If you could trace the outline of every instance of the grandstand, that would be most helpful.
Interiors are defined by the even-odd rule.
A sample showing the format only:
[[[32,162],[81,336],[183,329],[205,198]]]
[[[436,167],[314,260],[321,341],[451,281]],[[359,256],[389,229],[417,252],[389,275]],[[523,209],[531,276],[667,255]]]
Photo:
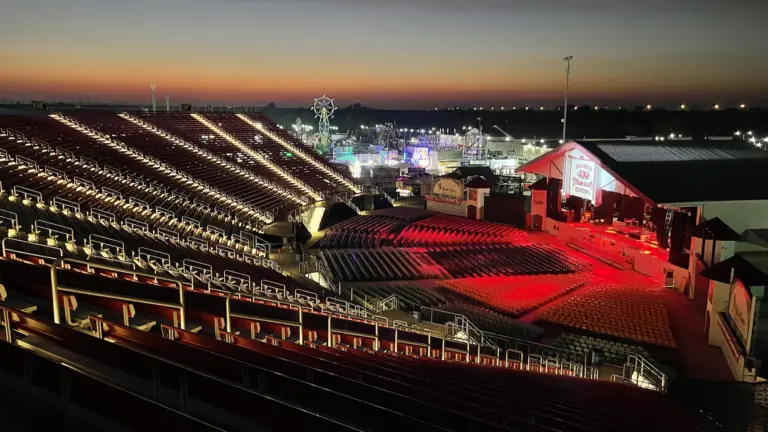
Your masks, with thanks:
[[[697,430],[701,419],[669,402],[667,376],[650,354],[676,346],[664,307],[652,291],[612,284],[600,264],[520,228],[407,209],[355,216],[328,228],[315,249],[305,253],[268,229],[317,204],[364,189],[260,113],[161,113],[76,110],[43,115],[23,112],[0,116],[0,239],[0,318],[3,330],[0,359],[0,404],[23,429],[38,429],[55,422],[77,430],[240,430],[599,431]],[[549,345],[542,343],[548,322],[570,329]],[[605,354],[602,362],[590,358],[595,347]],[[301,255],[300,265],[285,258]]]

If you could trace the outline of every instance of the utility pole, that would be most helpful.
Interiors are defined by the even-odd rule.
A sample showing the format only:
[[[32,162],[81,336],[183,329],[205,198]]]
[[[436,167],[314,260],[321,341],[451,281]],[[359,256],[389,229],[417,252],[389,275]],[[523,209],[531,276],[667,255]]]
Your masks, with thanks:
[[[568,56],[563,59],[567,64],[566,69],[565,101],[564,106],[564,111],[562,123],[563,123],[562,141],[565,143],[566,137],[567,117],[568,107],[568,93],[569,83],[570,67],[570,63],[574,56]]]

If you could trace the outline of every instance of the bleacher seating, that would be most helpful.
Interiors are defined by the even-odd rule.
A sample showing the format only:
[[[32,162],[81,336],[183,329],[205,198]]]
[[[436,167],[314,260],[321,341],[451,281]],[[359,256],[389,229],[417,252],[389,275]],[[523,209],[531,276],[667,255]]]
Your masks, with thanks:
[[[307,187],[316,192],[332,192],[340,186],[329,180],[329,176],[311,164],[307,163],[296,154],[288,150],[265,134],[247,123],[235,115],[226,113],[201,113],[200,115],[217,126],[248,147],[263,154],[265,158],[293,176],[301,180]]]
[[[85,382],[81,376],[108,376],[112,387],[97,387],[111,401],[122,389],[155,401],[161,406],[183,412],[195,431],[213,426],[230,430],[250,430],[267,427],[272,430],[357,430],[388,431],[392,429],[441,430],[508,430],[635,431],[664,428],[671,420],[684,429],[694,421],[670,407],[662,394],[615,383],[505,369],[498,360],[483,367],[471,364],[482,360],[466,350],[468,362],[443,362],[437,337],[420,356],[414,355],[419,334],[399,329],[399,337],[390,338],[395,329],[382,322],[374,328],[369,320],[328,314],[305,306],[251,299],[232,299],[228,309],[226,330],[217,323],[224,309],[223,298],[197,290],[186,289],[186,331],[176,325],[161,323],[148,332],[138,329],[124,302],[110,297],[128,283],[144,318],[162,321],[163,307],[138,303],[139,297],[166,298],[178,291],[150,284],[146,289],[114,272],[99,277],[76,265],[73,270],[59,270],[59,284],[80,288],[76,294],[66,294],[63,306],[70,315],[74,306],[88,311],[76,325],[57,324],[16,310],[13,327],[4,333],[3,352],[8,351],[6,341],[20,341],[39,352],[51,352],[74,368],[78,383]],[[11,299],[20,291],[44,305],[52,300],[37,295],[50,291],[47,267],[2,259],[0,269]],[[659,415],[632,418],[639,405]],[[95,395],[78,402],[92,408]],[[190,330],[190,319],[208,322]],[[2,386],[3,397],[11,395],[14,387]],[[114,414],[114,421],[126,421],[122,412]],[[80,411],[52,415],[83,416]],[[127,408],[121,404],[109,408],[117,412]],[[100,283],[104,277],[110,277],[111,284]],[[299,329],[298,341],[290,328]],[[157,393],[177,396],[155,398]],[[301,309],[304,319],[296,318]]]
[[[283,174],[280,168],[263,158],[257,159],[242,151],[188,114],[178,113],[121,113],[120,116],[166,139],[170,143],[184,148],[208,160],[207,165],[191,167],[192,170],[210,169],[211,166],[219,167],[239,178],[247,179],[251,185],[258,189],[249,192],[253,197],[268,201],[259,204],[273,209],[273,213],[284,207],[291,208],[296,205],[309,203],[310,198],[305,191]]]
[[[170,207],[174,211],[192,208],[209,209],[212,216],[214,211],[225,218],[238,220],[247,225],[254,227],[269,219],[260,211],[250,211],[233,200],[216,194],[199,181],[149,165],[150,162],[136,160],[129,151],[122,151],[121,147],[90,137],[48,117],[25,117],[5,116],[0,118],[0,138],[2,146],[16,162],[48,173],[51,177],[102,193],[108,193],[113,196],[132,197],[150,205],[153,211],[157,205],[167,209],[172,200],[182,206],[177,209]]]
[[[440,280],[442,286],[463,295],[491,306],[500,311],[517,316],[520,316],[540,307],[554,299],[566,294],[584,285],[584,276],[580,274],[566,275],[544,275],[535,277],[525,276],[509,276]]]
[[[441,278],[446,275],[445,271],[431,259],[428,254],[391,248],[382,248],[378,249],[334,249],[324,250],[320,252],[321,259],[325,261],[336,280],[344,282],[360,281],[395,280]]]
[[[391,239],[391,231],[397,226],[403,223],[391,217],[373,216],[355,216],[328,229],[325,233],[323,238],[318,242],[317,246],[321,248],[374,248],[381,247],[384,242]]]
[[[515,244],[525,241],[527,236],[523,230],[507,225],[483,221],[479,221],[447,215],[436,215],[426,219],[415,222],[402,231],[395,241],[395,246],[409,247],[420,246],[424,247],[433,246],[466,246],[492,244]]]
[[[253,125],[260,126],[263,132],[271,136],[276,141],[289,150],[296,153],[306,161],[313,165],[327,176],[331,177],[335,183],[339,184],[355,192],[359,192],[358,188],[355,184],[355,180],[350,176],[348,171],[340,171],[336,169],[312,148],[308,148],[304,143],[299,142],[298,138],[288,133],[277,125],[272,119],[260,113],[246,113],[238,116],[244,121]]]
[[[247,177],[240,175],[233,175],[218,164],[213,164],[201,154],[187,149],[114,113],[94,110],[68,112],[66,116],[74,119],[80,123],[114,137],[137,151],[155,158],[173,168],[205,182],[212,187],[222,191],[249,206],[274,213],[275,209],[282,207],[291,202],[290,197],[279,194],[277,190],[266,188],[263,182],[254,184],[246,181]],[[210,130],[203,127],[196,132],[201,135],[205,133],[211,134]]]
[[[189,224],[159,229],[137,220],[121,220],[103,211],[87,215],[70,206],[49,205],[35,197],[3,193],[0,197],[0,219],[6,229],[0,232],[6,250],[34,253],[44,258],[68,257],[88,260],[130,268],[151,268],[162,274],[193,279],[198,283],[224,290],[245,284],[263,286],[263,280],[269,280],[268,286],[275,289],[310,290],[321,296],[325,294],[323,289],[311,283],[300,284],[282,274],[278,265],[249,245],[246,238],[228,240],[219,233]]]
[[[509,276],[518,275],[545,275],[573,273],[584,268],[584,263],[573,259],[560,250],[548,245],[537,245],[533,244],[521,246],[502,246],[439,248],[431,248],[427,253],[431,258],[445,269],[455,278],[505,275]]]
[[[676,346],[666,310],[657,293],[642,287],[604,283],[589,283],[563,302],[543,311],[540,319],[581,329],[625,339],[672,348]]]
[[[283,270],[258,244],[260,230],[279,213],[303,203],[305,189],[325,193],[355,186],[347,177],[328,176],[326,164],[306,147],[298,160],[276,159],[278,152],[299,144],[288,136],[263,116],[264,134],[240,116],[204,114],[203,119],[254,148],[271,140],[264,152],[279,168],[262,173],[247,156],[233,156],[240,148],[204,123],[186,114],[130,115],[82,110],[73,114],[32,117],[0,116],[0,415],[0,431],[17,422],[25,430],[47,430],[55,423],[63,430],[219,430],[522,431],[627,432],[668,429],[695,430],[695,421],[672,407],[660,392],[642,390],[626,384],[596,380],[597,375],[531,367],[533,354],[520,352],[520,362],[512,364],[504,356],[519,343],[541,339],[542,329],[483,307],[453,300],[453,293],[420,288],[421,282],[375,282],[471,275],[478,265],[482,274],[546,274],[548,296],[558,295],[585,265],[544,245],[509,245],[525,240],[514,232],[473,221],[457,229],[447,222],[436,222],[441,229],[462,236],[473,229],[490,240],[483,247],[404,250],[356,240],[338,244],[372,246],[366,249],[322,249],[319,258],[339,281],[363,281],[334,291]],[[464,316],[481,330],[520,339],[512,342],[480,343],[461,334],[439,332],[391,320],[361,305],[394,294],[405,311],[429,305]],[[396,231],[397,220],[356,218],[338,229],[379,239]],[[593,314],[592,303],[607,304],[628,316],[629,325],[610,323],[620,329],[636,329],[641,315],[614,305],[620,297],[594,295],[583,300],[580,307]],[[654,301],[646,300],[638,311],[661,323]],[[468,295],[492,304],[483,295],[497,292],[490,286]],[[532,308],[538,298],[522,298],[518,304]],[[567,318],[573,316],[567,299],[562,310]]]

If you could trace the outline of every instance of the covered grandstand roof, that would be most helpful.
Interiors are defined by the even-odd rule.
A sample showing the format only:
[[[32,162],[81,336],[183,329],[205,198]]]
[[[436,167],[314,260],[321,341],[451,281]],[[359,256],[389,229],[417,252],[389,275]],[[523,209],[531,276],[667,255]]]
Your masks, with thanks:
[[[518,170],[545,175],[549,165],[571,150],[578,149],[585,153],[616,179],[633,192],[654,204],[670,204],[746,200],[768,200],[768,189],[754,187],[754,182],[768,172],[768,153],[738,141],[682,141],[654,141],[571,141],[521,166]]]

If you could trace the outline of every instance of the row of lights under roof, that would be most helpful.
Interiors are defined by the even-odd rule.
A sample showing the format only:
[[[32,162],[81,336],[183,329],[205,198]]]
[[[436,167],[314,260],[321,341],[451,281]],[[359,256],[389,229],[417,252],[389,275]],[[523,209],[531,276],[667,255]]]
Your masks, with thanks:
[[[447,109],[448,111],[463,110],[469,110],[469,108],[452,107]],[[680,110],[686,110],[690,108],[684,103],[679,105]],[[713,110],[721,110],[721,105],[715,103],[712,107]],[[473,111],[483,111],[485,107],[481,106],[472,108]],[[738,108],[743,110],[748,108],[746,104],[739,104]],[[520,109],[527,111],[534,109],[529,106],[525,106]],[[648,111],[653,109],[653,105],[649,104],[644,108]],[[543,106],[539,106],[539,111],[544,111],[547,109]],[[592,108],[596,111],[602,109],[596,105]],[[514,106],[510,110],[514,111],[518,110],[518,107]],[[562,106],[557,106],[555,110],[562,110]],[[609,106],[604,106],[602,110],[609,110]],[[499,110],[501,111],[505,111],[505,107],[501,106]],[[575,111],[579,109],[579,106],[574,106],[573,109]],[[495,107],[490,107],[490,111],[496,111]],[[618,106],[619,111],[625,108],[622,106]],[[439,109],[435,107],[434,111],[439,111]]]
[[[358,194],[361,188],[349,181],[339,174],[333,171],[326,165],[320,163],[316,160],[306,155],[300,150],[278,136],[269,131],[261,122],[257,122],[247,117],[239,117],[253,126],[263,134],[268,136],[268,137],[284,146],[289,148],[294,152],[298,154],[307,161],[316,167],[332,176]],[[307,187],[309,186],[305,185],[303,186]]]
[[[735,131],[734,135],[746,140],[757,147],[764,148],[768,143],[768,137],[759,138],[754,135],[752,131],[748,131],[744,133],[739,131]]]

